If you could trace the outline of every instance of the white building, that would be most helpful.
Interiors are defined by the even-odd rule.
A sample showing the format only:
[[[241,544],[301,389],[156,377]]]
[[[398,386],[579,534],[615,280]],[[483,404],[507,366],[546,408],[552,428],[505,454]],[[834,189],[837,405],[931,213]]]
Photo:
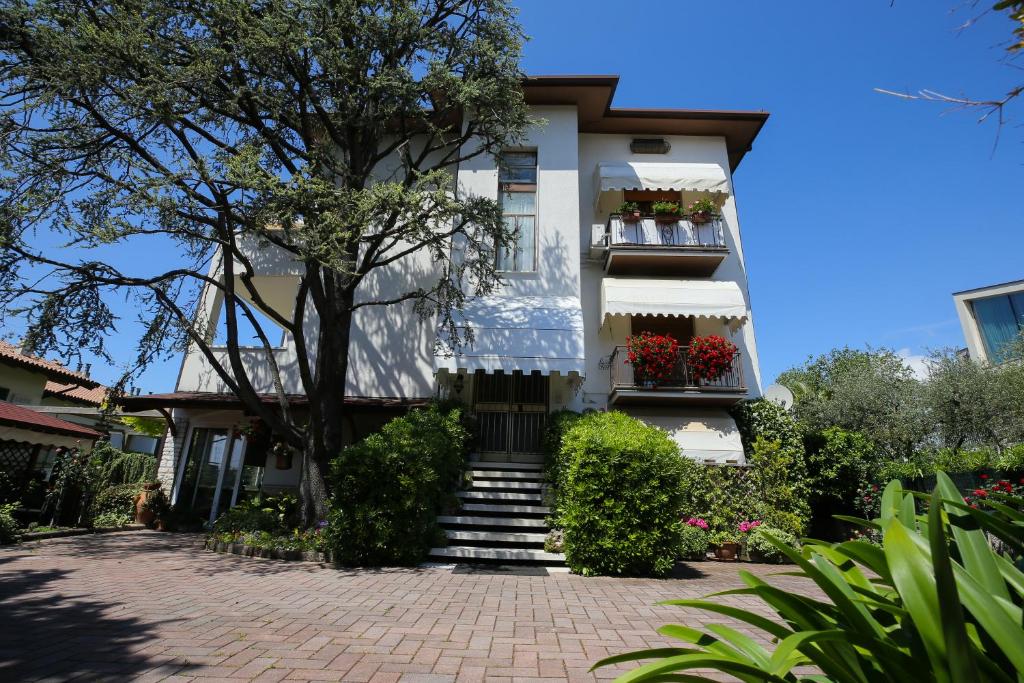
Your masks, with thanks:
[[[999,363],[1008,344],[1019,338],[1024,331],[1024,280],[1011,282],[953,293],[954,301],[970,357],[977,362]]]
[[[507,152],[502,172],[496,159],[479,157],[457,169],[458,191],[500,199],[508,217],[520,227],[519,248],[499,255],[505,279],[498,295],[471,300],[464,310],[464,323],[474,329],[475,343],[454,353],[434,352],[437,330],[404,306],[359,309],[354,323],[346,395],[352,407],[351,438],[361,437],[392,415],[440,395],[463,400],[479,418],[481,460],[536,462],[545,418],[552,410],[620,409],[669,431],[688,456],[702,461],[743,462],[742,446],[728,407],[761,392],[757,350],[732,175],[768,117],[767,113],[611,108],[616,76],[533,77],[523,83],[528,104],[544,124],[532,129],[522,147]],[[172,420],[173,438],[167,438],[159,473],[179,501],[188,500],[211,518],[251,490],[275,491],[297,485],[298,463],[280,470],[273,455],[247,453],[245,433],[237,429],[249,421],[200,353],[186,354],[174,393],[126,398],[129,409],[163,409]],[[671,333],[684,345],[693,335],[722,335],[736,344],[740,352],[732,368],[712,383],[695,378],[681,357],[670,378],[652,388],[636,381],[623,353],[628,335],[641,332]],[[700,198],[712,198],[721,217],[701,225],[687,219],[625,221],[615,212],[623,201],[637,202],[647,213],[653,200],[675,200],[686,204]],[[297,278],[291,264],[280,254],[266,248],[259,253],[262,269],[259,286],[269,304],[290,316]],[[426,254],[404,258],[363,287],[377,296],[408,282],[437,280],[434,265]],[[303,402],[291,341],[285,336],[275,354],[297,406]],[[212,294],[205,303],[214,318],[220,304]],[[273,400],[269,374],[262,390]]]

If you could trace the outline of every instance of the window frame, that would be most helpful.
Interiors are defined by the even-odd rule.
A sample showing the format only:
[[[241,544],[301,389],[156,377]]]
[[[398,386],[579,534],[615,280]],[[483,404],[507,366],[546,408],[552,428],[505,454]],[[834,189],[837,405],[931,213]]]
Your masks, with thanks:
[[[502,212],[503,221],[506,217],[533,219],[533,236],[530,257],[531,268],[521,268],[518,263],[520,254],[525,254],[526,250],[520,249],[518,238],[512,250],[512,269],[507,270],[500,267],[502,254],[500,249],[495,249],[495,265],[498,272],[507,275],[528,275],[537,273],[539,249],[539,207],[540,203],[539,180],[539,156],[536,149],[511,149],[503,152],[498,160],[498,199]],[[523,164],[505,164],[506,155],[531,155],[533,162],[532,166],[534,182],[524,182],[505,173],[508,168],[529,168]],[[505,213],[504,197],[516,193],[533,194],[533,213]]]

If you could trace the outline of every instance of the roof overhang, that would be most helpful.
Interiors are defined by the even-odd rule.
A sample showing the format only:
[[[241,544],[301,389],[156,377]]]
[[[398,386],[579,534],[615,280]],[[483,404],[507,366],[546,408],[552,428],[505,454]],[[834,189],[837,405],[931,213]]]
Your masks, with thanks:
[[[125,412],[134,413],[149,410],[180,408],[241,410],[243,405],[240,399],[233,394],[206,392],[173,392],[169,393],[119,397],[115,402],[124,408]],[[344,399],[344,404],[349,407],[360,408],[398,409],[425,406],[431,399],[427,397],[414,398],[392,397],[359,397],[351,396]],[[302,394],[287,394],[285,398],[290,406],[299,407],[308,405],[308,398]],[[279,405],[279,396],[272,394],[259,394],[260,402],[267,405]]]
[[[92,441],[99,439],[103,435],[92,429],[46,414],[35,411],[31,408],[0,400],[0,427],[12,428],[26,431],[65,436]],[[15,438],[10,436],[1,438]]]
[[[531,105],[576,105],[578,114],[579,133],[704,136],[725,138],[731,170],[735,170],[769,117],[768,112],[674,109],[611,108],[611,104],[619,79],[616,75],[568,75],[564,76],[532,76],[524,78],[523,85],[526,102]]]

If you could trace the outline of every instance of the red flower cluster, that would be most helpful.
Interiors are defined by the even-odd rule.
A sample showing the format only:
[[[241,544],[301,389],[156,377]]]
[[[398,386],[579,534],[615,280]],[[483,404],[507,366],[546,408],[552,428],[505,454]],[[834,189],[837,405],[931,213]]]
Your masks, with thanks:
[[[703,337],[694,337],[690,342],[687,361],[696,379],[712,382],[719,379],[730,368],[738,352],[736,345],[721,336],[710,335]]]
[[[1020,496],[1024,495],[1024,479],[1021,479],[1020,484],[1015,484],[1005,478],[994,482],[984,481],[982,487],[974,489],[964,497],[964,502],[973,508],[977,508],[977,502],[986,499],[992,494],[1007,494]],[[988,475],[983,474],[979,476],[983,480],[989,480]]]
[[[676,339],[670,335],[660,335],[648,332],[644,332],[638,335],[632,335],[627,338],[627,357],[626,362],[633,366],[635,381],[660,381],[670,377],[677,360],[679,345]]]

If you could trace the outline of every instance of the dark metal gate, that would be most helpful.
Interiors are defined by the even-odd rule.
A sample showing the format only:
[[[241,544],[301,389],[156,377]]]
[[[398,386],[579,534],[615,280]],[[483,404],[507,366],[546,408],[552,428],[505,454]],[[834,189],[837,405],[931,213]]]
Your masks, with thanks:
[[[548,377],[536,372],[527,375],[518,370],[508,375],[500,371],[491,375],[478,370],[474,378],[474,405],[480,430],[480,454],[483,459],[510,461],[529,461],[542,459],[542,439],[549,399],[549,386]]]

